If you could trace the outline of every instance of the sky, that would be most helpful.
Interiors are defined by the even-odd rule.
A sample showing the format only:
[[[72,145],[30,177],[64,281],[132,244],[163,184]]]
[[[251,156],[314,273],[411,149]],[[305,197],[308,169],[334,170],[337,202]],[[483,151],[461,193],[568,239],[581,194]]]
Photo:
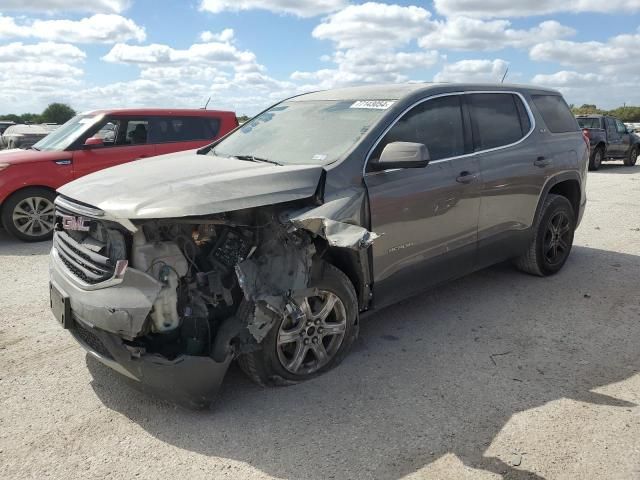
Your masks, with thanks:
[[[209,108],[234,110],[239,114],[254,114],[283,98],[308,91],[369,83],[428,82],[499,82],[508,69],[506,82],[536,84],[560,89],[570,104],[590,103],[606,108],[640,103],[640,0],[453,0],[378,2],[327,0],[0,0],[0,113],[40,112],[52,101],[66,102],[78,111],[117,107],[203,107],[210,96]]]

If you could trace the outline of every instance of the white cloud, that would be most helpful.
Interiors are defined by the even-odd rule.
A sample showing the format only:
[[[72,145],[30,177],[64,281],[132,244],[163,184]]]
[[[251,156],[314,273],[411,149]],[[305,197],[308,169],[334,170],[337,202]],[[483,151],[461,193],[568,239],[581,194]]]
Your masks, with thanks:
[[[21,106],[37,104],[42,106],[53,101],[65,100],[65,95],[82,86],[83,70],[77,65],[86,58],[86,54],[76,46],[68,44],[49,42],[45,42],[34,44],[24,44],[20,42],[16,42],[0,46],[0,102],[3,106],[3,113],[9,113],[9,109],[18,113],[25,111]]]
[[[199,9],[213,13],[219,13],[223,11],[240,11],[257,9],[266,10],[276,13],[289,14],[301,17],[312,17],[334,11],[339,9],[347,4],[347,0],[308,0],[304,1],[294,0],[202,0]]]
[[[336,50],[332,55],[323,55],[322,61],[335,63],[335,68],[326,68],[315,71],[295,71],[290,78],[298,82],[308,82],[300,87],[305,90],[368,83],[404,82],[409,80],[409,72],[431,67],[441,59],[437,51],[431,50],[416,50],[413,45],[418,38],[427,34],[435,28],[430,12],[423,8],[414,6],[407,7],[373,2],[357,5],[351,5],[323,19],[311,34],[316,38],[333,42]]]
[[[338,49],[356,48],[374,45],[394,47],[406,44],[420,36],[429,33],[434,27],[430,12],[423,8],[414,6],[406,7],[373,2],[369,2],[361,5],[351,5],[338,12],[327,17],[313,30],[312,34],[315,38],[334,41]]]
[[[434,76],[434,81],[439,82],[499,82],[504,74],[509,64],[507,61],[500,59],[490,60],[484,59],[482,60],[464,60],[445,65],[441,71]]]
[[[611,38],[606,42],[591,41],[585,42],[580,42],[561,40],[550,41],[537,44],[532,47],[529,55],[532,60],[552,62],[576,68],[598,69],[602,72],[611,74],[622,73],[635,73],[640,74],[640,62],[634,61],[633,54],[640,42],[640,33],[633,34],[623,34]]]
[[[470,16],[488,18],[498,18],[543,15],[560,12],[568,12],[572,13],[583,12],[616,13],[621,11],[636,12],[640,10],[640,0],[570,0],[562,2],[555,0],[539,0],[535,1],[527,0],[434,0],[435,9],[441,14],[448,17],[463,16]]]
[[[590,88],[599,84],[603,84],[607,82],[607,77],[593,73],[581,73],[573,71],[560,71],[553,74],[537,74],[532,79],[532,83],[554,88],[565,87],[585,87]]]
[[[511,23],[507,20],[495,20],[485,21],[480,19],[464,17],[454,17],[441,22],[437,22],[437,27],[430,33],[419,40],[419,44],[425,48],[441,48],[459,50],[491,51],[506,48],[525,48],[539,42],[541,38],[551,40],[573,35],[577,32],[573,29],[565,26],[556,21],[544,21],[537,26],[527,30],[519,30],[511,28]]]
[[[0,37],[38,38],[43,40],[62,41],[76,43],[109,43],[122,42],[130,40],[144,41],[146,37],[145,30],[130,19],[114,14],[98,14],[78,20],[36,20],[28,23],[23,21],[19,23],[13,18],[0,14]]]
[[[230,28],[227,28],[218,33],[216,33],[209,31],[203,31],[200,35],[200,39],[204,42],[211,42],[215,41],[220,42],[231,42],[234,38],[234,30]]]
[[[73,63],[86,59],[86,54],[77,47],[69,44],[46,42],[35,44],[24,44],[21,42],[16,42],[5,45],[0,45],[0,70],[7,70],[2,66],[4,62],[35,61],[54,61],[65,63]]]
[[[116,44],[102,59],[108,62],[135,64],[139,65],[152,64],[186,64],[192,62],[215,64],[256,65],[256,57],[252,52],[240,50],[230,43],[216,42],[192,44],[188,49],[181,50],[173,48],[167,45],[157,44],[152,44],[144,46],[137,46],[120,43]]]
[[[44,12],[48,13],[56,11],[72,11],[95,12],[120,13],[126,9],[131,2],[128,0],[27,0],[3,0],[1,7],[3,11],[15,10],[22,11],[32,11],[40,13]]]

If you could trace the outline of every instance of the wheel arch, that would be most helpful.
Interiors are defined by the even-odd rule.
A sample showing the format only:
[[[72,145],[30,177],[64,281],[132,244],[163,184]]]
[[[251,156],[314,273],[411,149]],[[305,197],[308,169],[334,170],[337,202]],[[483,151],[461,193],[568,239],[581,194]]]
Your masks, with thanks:
[[[0,214],[3,212],[6,205],[9,200],[15,195],[26,190],[31,189],[36,189],[38,188],[47,190],[55,194],[56,190],[57,189],[47,185],[33,184],[34,185],[25,185],[18,188],[12,191],[6,195],[0,204]]]
[[[573,208],[576,219],[580,218],[579,217],[582,193],[581,184],[581,178],[577,172],[566,172],[550,178],[545,185],[538,201],[534,219],[538,217],[546,199],[549,194],[555,194],[563,196],[569,200]]]
[[[321,238],[316,238],[316,248],[320,258],[337,268],[345,274],[352,283],[357,295],[359,309],[362,311],[367,309],[370,302],[371,282],[371,264],[369,258],[369,252],[370,248],[365,250],[355,250],[347,248],[334,247],[330,246],[326,240]]]

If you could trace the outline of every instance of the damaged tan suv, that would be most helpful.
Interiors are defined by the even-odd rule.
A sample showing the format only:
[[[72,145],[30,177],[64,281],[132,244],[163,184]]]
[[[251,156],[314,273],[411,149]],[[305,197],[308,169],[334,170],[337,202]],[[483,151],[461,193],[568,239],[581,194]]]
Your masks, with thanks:
[[[291,98],[273,106],[217,142],[203,149],[156,157],[91,174],[59,189],[50,272],[51,309],[58,320],[93,357],[146,387],[183,404],[201,408],[211,403],[232,360],[260,385],[286,385],[309,379],[334,367],[344,358],[358,333],[358,323],[363,313],[415,294],[427,288],[503,260],[512,259],[521,270],[545,277],[560,270],[569,255],[575,231],[584,211],[588,147],[561,94],[547,89],[497,85],[414,84],[351,88],[313,93]]]

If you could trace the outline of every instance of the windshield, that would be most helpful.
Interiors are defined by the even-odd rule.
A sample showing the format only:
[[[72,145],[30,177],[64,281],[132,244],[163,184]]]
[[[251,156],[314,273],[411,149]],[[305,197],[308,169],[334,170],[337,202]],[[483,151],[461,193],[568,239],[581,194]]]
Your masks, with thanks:
[[[31,147],[37,150],[52,151],[60,151],[64,150],[68,147],[84,133],[88,129],[95,124],[96,121],[102,117],[102,115],[78,115],[70,120],[42,139]]]
[[[600,128],[600,119],[598,118],[577,118],[578,123],[581,128]]]
[[[227,157],[238,156],[257,160],[268,160],[282,164],[313,164],[326,165],[338,159],[359,141],[369,129],[393,103],[392,101],[334,101],[286,101],[268,110],[245,124],[215,147],[209,154]]]

